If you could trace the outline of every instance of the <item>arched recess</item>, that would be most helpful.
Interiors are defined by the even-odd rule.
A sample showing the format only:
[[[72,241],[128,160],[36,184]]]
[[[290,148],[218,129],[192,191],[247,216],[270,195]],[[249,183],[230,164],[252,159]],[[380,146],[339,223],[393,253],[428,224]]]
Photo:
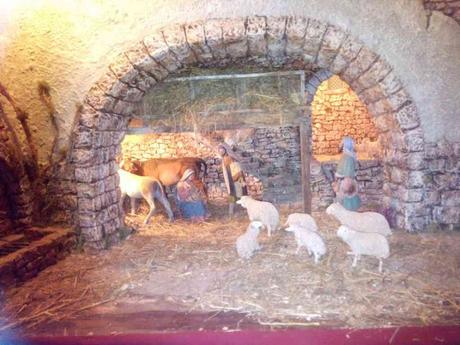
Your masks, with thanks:
[[[236,19],[217,19],[167,27],[161,31],[148,36],[120,55],[109,67],[106,73],[90,90],[81,109],[73,138],[71,155],[77,183],[78,213],[76,218],[85,240],[95,247],[101,247],[117,239],[117,230],[123,223],[120,207],[115,158],[136,102],[140,101],[147,90],[181,68],[194,65],[209,66],[248,62],[287,69],[320,70],[308,82],[310,88],[316,88],[323,79],[335,73],[350,85],[370,111],[381,136],[384,149],[385,179],[385,204],[394,206],[398,211],[398,227],[413,230],[423,226],[427,220],[422,210],[423,180],[423,154],[424,140],[415,105],[389,64],[363,44],[341,28],[309,18],[297,17],[270,17],[256,16]]]

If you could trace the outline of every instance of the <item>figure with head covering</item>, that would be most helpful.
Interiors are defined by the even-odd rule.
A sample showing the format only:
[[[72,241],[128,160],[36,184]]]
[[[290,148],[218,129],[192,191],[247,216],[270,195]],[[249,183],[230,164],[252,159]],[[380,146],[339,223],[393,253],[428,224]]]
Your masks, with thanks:
[[[220,144],[218,147],[218,151],[220,156],[222,160],[222,167],[225,184],[227,189],[229,205],[229,216],[233,216],[236,201],[243,195],[248,195],[247,188],[245,180],[244,173],[239,162],[238,161],[238,157],[234,154],[229,146],[225,144]]]
[[[358,187],[356,179],[356,172],[358,168],[358,164],[355,151],[354,150],[354,140],[350,137],[344,137],[342,141],[342,155],[338,164],[335,176],[336,180],[335,185],[335,191],[337,195],[337,201],[343,205],[346,209],[354,211],[360,207],[361,201],[358,192]]]
[[[207,215],[206,199],[207,199],[203,184],[196,178],[195,173],[192,169],[187,169],[176,186],[176,202],[182,216],[186,219],[190,219],[193,221],[203,221]]]

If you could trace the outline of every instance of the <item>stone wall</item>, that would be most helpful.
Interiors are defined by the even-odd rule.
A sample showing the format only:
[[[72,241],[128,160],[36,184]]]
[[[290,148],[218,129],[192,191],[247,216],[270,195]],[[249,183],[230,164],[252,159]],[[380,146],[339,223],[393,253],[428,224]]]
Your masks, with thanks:
[[[319,155],[333,155],[339,153],[339,149],[341,141],[344,136],[351,136],[358,145],[365,140],[373,141],[377,140],[378,134],[367,109],[350,87],[343,88],[330,88],[330,79],[322,83],[318,88],[312,103],[312,125],[313,153]]]
[[[35,276],[42,270],[68,255],[75,246],[76,242],[75,233],[69,229],[55,228],[50,227],[46,228],[38,228],[32,227],[19,234],[7,236],[0,241],[2,252],[0,259],[0,285],[3,287],[17,284]]]
[[[423,0],[423,3],[426,10],[429,11],[429,15],[431,15],[431,11],[439,11],[443,13],[447,16],[451,17],[455,20],[460,24],[460,0]]]
[[[425,177],[425,193],[424,198],[427,211],[427,216],[433,224],[432,226],[437,227],[460,230],[460,142],[455,143],[444,141],[426,144],[426,151],[425,158],[427,165],[427,173]]]

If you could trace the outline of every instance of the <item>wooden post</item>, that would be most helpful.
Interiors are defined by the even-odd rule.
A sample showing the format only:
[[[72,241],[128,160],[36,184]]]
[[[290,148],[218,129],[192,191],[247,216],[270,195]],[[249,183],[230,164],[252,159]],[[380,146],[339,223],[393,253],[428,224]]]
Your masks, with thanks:
[[[301,121],[299,130],[300,132],[301,165],[302,188],[303,202],[303,211],[306,213],[311,214],[311,205],[312,199],[311,195],[310,178],[310,159],[311,155],[310,148],[310,118],[308,113],[306,118]]]

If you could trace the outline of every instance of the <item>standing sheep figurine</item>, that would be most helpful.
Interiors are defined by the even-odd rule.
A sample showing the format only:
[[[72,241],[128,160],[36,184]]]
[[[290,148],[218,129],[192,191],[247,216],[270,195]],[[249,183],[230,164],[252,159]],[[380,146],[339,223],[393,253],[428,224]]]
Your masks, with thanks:
[[[314,219],[311,215],[304,213],[294,213],[289,215],[285,224],[285,226],[298,225],[312,231],[316,232],[318,231],[318,227],[315,220]]]
[[[387,220],[382,214],[375,212],[360,212],[350,211],[346,209],[339,203],[333,203],[326,209],[326,213],[335,217],[340,223],[356,231],[371,233],[377,233],[386,236],[391,235],[391,229]]]
[[[246,230],[246,231],[243,235],[239,236],[236,242],[236,248],[239,256],[244,259],[248,259],[252,257],[255,251],[260,249],[260,246],[257,240],[260,230],[263,226],[262,222],[256,221],[252,221],[249,225]]]
[[[302,246],[306,247],[309,255],[314,255],[314,261],[316,265],[322,256],[326,254],[326,247],[324,242],[321,236],[316,232],[303,227],[299,225],[294,224],[285,229],[286,231],[290,232],[294,232],[297,246],[296,254],[298,254]]]
[[[379,259],[379,272],[382,272],[383,259],[389,257],[389,245],[385,236],[377,233],[361,232],[353,230],[346,226],[341,225],[338,229],[337,234],[339,238],[340,238],[349,245],[352,251],[351,253],[354,257],[352,267],[356,267],[358,261],[361,255],[366,255],[373,256]]]
[[[271,232],[277,230],[279,223],[279,213],[274,205],[268,202],[261,201],[255,200],[249,196],[243,196],[236,202],[240,205],[247,210],[248,216],[250,221],[260,221],[266,227],[268,232],[268,236],[271,236]]]

